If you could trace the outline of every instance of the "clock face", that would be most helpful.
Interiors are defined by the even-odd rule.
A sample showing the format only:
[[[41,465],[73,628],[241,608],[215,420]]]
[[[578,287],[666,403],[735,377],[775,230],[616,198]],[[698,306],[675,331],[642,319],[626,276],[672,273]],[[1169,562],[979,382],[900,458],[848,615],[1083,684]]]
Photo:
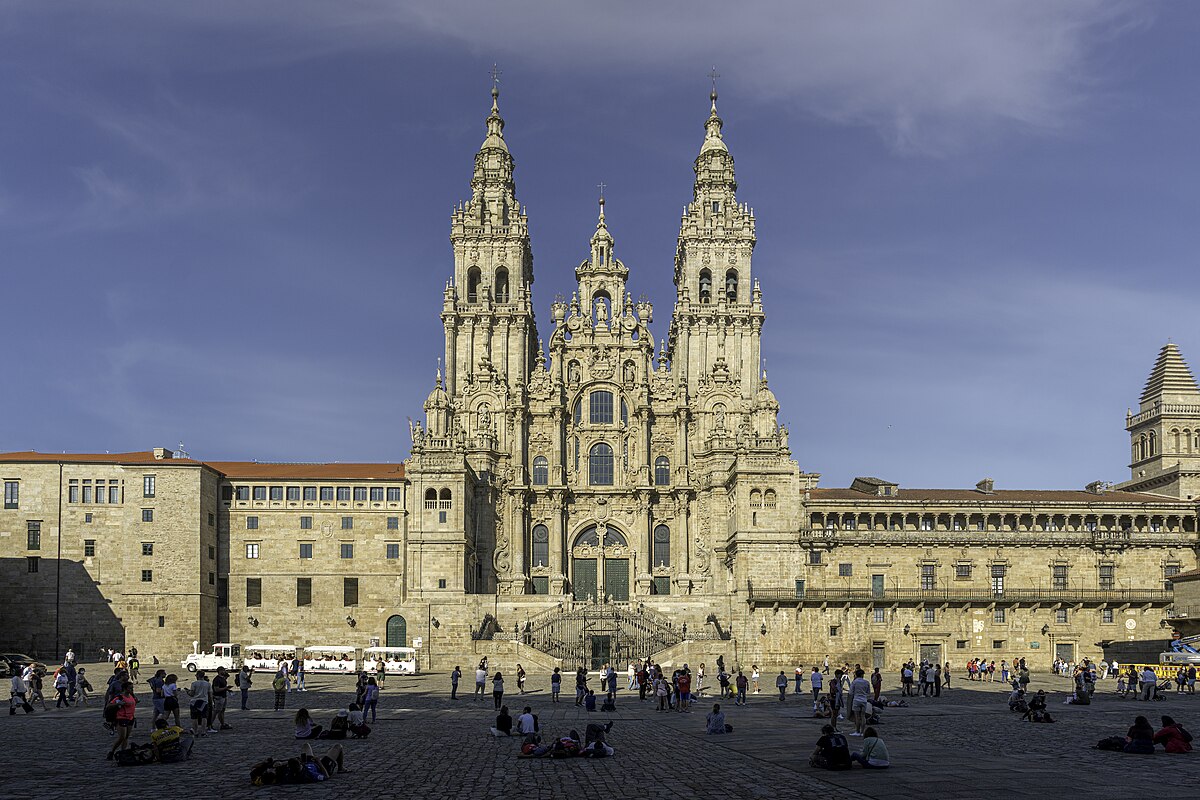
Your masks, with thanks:
[[[1127,619],[1125,623],[1125,627],[1129,630],[1135,629],[1137,624],[1134,619]]]

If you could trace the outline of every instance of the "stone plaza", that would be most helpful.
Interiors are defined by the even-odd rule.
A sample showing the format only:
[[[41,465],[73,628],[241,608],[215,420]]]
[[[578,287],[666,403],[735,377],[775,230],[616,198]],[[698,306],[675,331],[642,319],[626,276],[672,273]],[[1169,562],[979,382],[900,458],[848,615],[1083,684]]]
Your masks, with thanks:
[[[311,676],[307,693],[289,693],[285,710],[273,711],[268,674],[257,675],[248,711],[239,711],[232,692],[227,719],[234,729],[197,740],[190,762],[119,768],[103,757],[112,740],[101,725],[99,705],[56,711],[52,703],[30,715],[4,716],[1,798],[171,797],[197,793],[235,797],[279,794],[347,798],[566,798],[584,799],[729,797],[734,798],[947,798],[1041,798],[1059,790],[1086,797],[1124,796],[1185,790],[1196,776],[1195,755],[1135,756],[1092,749],[1101,737],[1124,734],[1136,714],[1145,714],[1156,727],[1163,713],[1195,729],[1200,702],[1195,695],[1169,695],[1164,702],[1144,703],[1116,696],[1114,679],[1100,681],[1092,706],[1062,706],[1070,681],[1035,671],[1031,688],[1050,691],[1054,725],[1035,725],[1008,711],[1004,684],[955,682],[938,698],[914,698],[908,708],[887,709],[878,730],[890,749],[893,767],[885,771],[827,772],[807,765],[822,722],[810,717],[811,694],[789,694],[783,704],[769,685],[772,669],[764,670],[762,690],[744,709],[723,702],[732,735],[705,736],[703,719],[715,699],[704,696],[689,713],[656,712],[651,701],[639,702],[620,675],[616,714],[589,714],[574,705],[567,686],[560,705],[550,704],[548,675],[530,674],[526,695],[506,694],[505,701],[515,716],[526,703],[539,715],[543,736],[559,736],[592,722],[615,721],[608,738],[616,752],[612,759],[518,759],[519,739],[496,739],[487,732],[494,716],[491,692],[481,701],[474,698],[469,664],[457,700],[450,701],[447,674],[389,678],[381,697],[379,719],[367,741],[345,740],[347,773],[320,784],[255,789],[249,784],[249,768],[264,757],[296,755],[302,745],[293,738],[291,716],[303,705],[322,725],[354,698],[351,678]],[[142,682],[133,741],[146,741],[150,730],[148,694]],[[884,694],[899,696],[895,674],[886,676]],[[90,675],[104,675],[105,664],[89,665]],[[509,674],[514,664],[491,664]]]

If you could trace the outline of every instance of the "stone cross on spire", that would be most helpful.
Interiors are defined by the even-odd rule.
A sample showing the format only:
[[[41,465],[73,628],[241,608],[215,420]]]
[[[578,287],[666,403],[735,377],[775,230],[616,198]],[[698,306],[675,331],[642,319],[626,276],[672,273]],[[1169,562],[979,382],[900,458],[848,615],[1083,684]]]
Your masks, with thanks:
[[[500,76],[502,75],[502,71],[498,67],[497,63],[494,63],[489,73],[492,79],[494,90],[498,90],[498,86],[500,82]]]

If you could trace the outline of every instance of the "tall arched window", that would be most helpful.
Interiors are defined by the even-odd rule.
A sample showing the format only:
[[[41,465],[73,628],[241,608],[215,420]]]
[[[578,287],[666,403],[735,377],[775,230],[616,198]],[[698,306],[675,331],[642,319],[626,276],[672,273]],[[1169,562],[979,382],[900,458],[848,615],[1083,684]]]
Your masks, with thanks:
[[[621,398],[620,405],[620,421],[623,427],[628,425],[628,411],[626,401]]]
[[[1153,457],[1156,453],[1156,434],[1154,431],[1150,431],[1148,435],[1148,445],[1149,457]]]
[[[661,486],[665,486],[670,484],[670,468],[669,459],[663,455],[655,459],[655,484]]]
[[[1148,457],[1147,438],[1144,433],[1139,440],[1140,447],[1139,448],[1139,459],[1144,459]]]
[[[1172,451],[1177,453],[1181,452],[1181,448],[1180,431],[1177,429],[1172,429],[1171,434],[1171,441]]]
[[[613,392],[600,390],[591,392],[589,399],[589,423],[594,424],[613,424]]]
[[[539,457],[534,458],[533,467],[533,485],[548,485],[548,460],[544,457]]]
[[[573,420],[575,425],[579,425],[581,422],[581,416],[582,404],[581,400],[577,399],[574,405],[573,412]]]
[[[589,452],[589,484],[597,486],[611,486],[614,482],[614,458],[612,448],[603,441],[592,446]]]
[[[738,273],[736,269],[729,269],[726,274],[725,281],[725,291],[728,302],[732,303],[736,303],[738,299]]]
[[[452,501],[452,494],[450,488],[444,488],[440,490],[439,501],[439,506],[442,508],[450,508]]]
[[[509,275],[508,271],[504,266],[497,269],[495,276],[495,297],[497,303],[506,303],[510,302],[509,287]]]
[[[577,474],[580,468],[580,444],[578,436],[573,438],[573,446],[574,470]]]
[[[534,527],[531,534],[531,546],[532,566],[537,567],[543,567],[548,566],[549,558],[549,536],[547,526],[538,524]]]
[[[481,280],[481,273],[479,267],[471,267],[468,272],[467,283],[467,302],[472,303],[479,302],[479,291]]]
[[[671,562],[670,555],[670,533],[668,528],[664,525],[660,525],[655,527],[653,534],[652,561],[652,568],[663,567],[669,567]]]
[[[701,303],[710,303],[712,292],[712,278],[710,270],[704,269],[700,272],[699,279],[699,299]]]
[[[772,488],[765,491],[764,500],[764,507],[768,509],[772,509],[776,508],[776,493]]]

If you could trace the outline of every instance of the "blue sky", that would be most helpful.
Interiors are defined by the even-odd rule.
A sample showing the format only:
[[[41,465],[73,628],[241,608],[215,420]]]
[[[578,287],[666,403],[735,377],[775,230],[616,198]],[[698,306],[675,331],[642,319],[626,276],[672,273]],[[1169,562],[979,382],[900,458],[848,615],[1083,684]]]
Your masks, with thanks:
[[[0,0],[0,334],[5,344],[0,450],[124,451],[183,442],[198,459],[401,461],[408,453],[406,416],[418,416],[441,349],[440,291],[451,270],[449,211],[468,195],[472,158],[483,137],[492,62],[501,64],[502,115],[533,237],[536,306],[544,335],[552,296],[568,291],[595,224],[596,183],[606,182],[607,219],[634,289],[656,301],[656,336],[666,335],[675,237],[707,116],[710,67],[717,65],[726,139],[737,161],[740,199],[756,208],[759,241],[754,260],[768,314],[763,351],[797,462],[835,487],[868,473],[913,486],[962,487],[990,475],[1000,487],[1070,488],[1128,477],[1124,410],[1135,403],[1158,350],[1169,337],[1197,362],[1197,143],[1200,139],[1200,11],[1191,5],[1126,2],[686,3],[410,3],[391,0],[211,0],[201,3]]]

